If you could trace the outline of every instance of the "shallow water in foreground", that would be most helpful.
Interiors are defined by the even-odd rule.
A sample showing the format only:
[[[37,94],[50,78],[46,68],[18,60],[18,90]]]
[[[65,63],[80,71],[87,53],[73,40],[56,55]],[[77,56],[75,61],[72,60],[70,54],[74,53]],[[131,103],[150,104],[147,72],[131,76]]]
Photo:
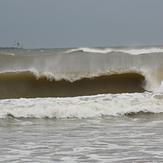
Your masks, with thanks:
[[[0,144],[1,148],[0,153],[0,162],[72,162],[123,162],[127,163],[134,162],[163,162],[163,114],[154,114],[146,113],[144,114],[140,114],[116,117],[110,116],[98,118],[74,119],[59,119],[51,118],[53,119],[44,118],[46,119],[24,118],[12,118],[0,119]]]

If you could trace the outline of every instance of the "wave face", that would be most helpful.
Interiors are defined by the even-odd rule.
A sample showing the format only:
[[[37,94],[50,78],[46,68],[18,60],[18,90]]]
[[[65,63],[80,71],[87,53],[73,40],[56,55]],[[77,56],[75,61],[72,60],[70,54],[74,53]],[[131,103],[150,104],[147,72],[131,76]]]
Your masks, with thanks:
[[[93,95],[107,93],[119,93],[126,92],[130,93],[135,92],[142,92],[145,90],[142,88],[144,79],[140,74],[131,73],[121,74],[117,74],[105,76],[102,76],[89,79],[90,78],[85,78],[72,82],[71,82],[64,80],[57,81],[55,80],[49,80],[45,77],[41,77],[37,79],[32,73],[28,72],[14,73],[16,72],[12,73],[2,73],[0,76],[0,98],[17,98],[26,97],[24,98],[33,97],[67,97],[89,95]]]
[[[147,47],[145,48],[88,48],[66,49],[4,49],[6,48],[0,49],[0,89],[1,93],[0,98],[9,98],[32,97],[62,97],[69,96],[92,95],[103,93],[143,92],[144,90],[153,91],[160,87],[163,79],[163,48],[159,47]]]

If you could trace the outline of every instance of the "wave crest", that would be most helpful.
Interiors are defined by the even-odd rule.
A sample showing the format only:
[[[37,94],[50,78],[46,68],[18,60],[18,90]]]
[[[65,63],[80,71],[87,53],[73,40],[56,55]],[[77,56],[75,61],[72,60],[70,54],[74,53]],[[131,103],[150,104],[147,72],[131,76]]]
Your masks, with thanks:
[[[133,49],[127,48],[129,49],[123,48],[102,48],[104,49],[100,48],[78,48],[74,49],[71,49],[66,51],[66,53],[84,52],[87,53],[85,52],[90,53],[98,53],[105,54],[113,52],[117,53],[115,52],[126,53],[132,55],[150,54],[153,53],[161,53],[163,52],[163,48],[143,48],[139,49],[135,48],[136,49],[132,48]]]

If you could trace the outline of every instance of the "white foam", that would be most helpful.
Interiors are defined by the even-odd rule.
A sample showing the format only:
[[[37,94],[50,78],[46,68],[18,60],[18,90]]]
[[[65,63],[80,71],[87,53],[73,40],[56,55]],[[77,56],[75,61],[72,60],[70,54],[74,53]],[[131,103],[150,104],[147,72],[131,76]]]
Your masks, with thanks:
[[[163,48],[143,48],[139,49],[135,48],[131,49],[126,49],[122,48],[124,49],[107,48],[102,49],[96,48],[79,48],[75,49],[72,49],[65,52],[67,53],[71,53],[80,51],[84,52],[93,53],[100,53],[105,54],[113,52],[118,52],[127,53],[133,55],[147,54],[154,53],[163,53]]]
[[[144,48],[142,49],[133,49],[119,50],[119,52],[122,52],[134,55],[146,54],[155,53],[162,53],[163,52],[163,48]]]
[[[14,56],[15,56],[15,54],[10,52],[0,52],[0,56],[1,55]]]
[[[80,51],[84,52],[93,53],[104,53],[102,54],[108,53],[113,51],[113,50],[108,48],[104,49],[92,48],[85,48],[87,47],[83,48],[71,49],[65,52],[67,53],[71,53]]]
[[[0,100],[0,118],[5,118],[9,115],[11,115],[18,118],[22,117],[26,118],[30,117],[39,118],[46,118],[44,117],[53,118],[92,118],[106,116],[118,116],[123,115],[128,113],[147,112],[158,113],[163,112],[163,95],[154,95],[150,93],[136,93],[132,94],[107,94],[103,95],[89,96],[69,98],[45,98],[23,99],[14,99]]]
[[[160,86],[155,88],[153,91],[155,94],[157,93],[161,94],[159,93],[163,93],[163,82],[162,80]]]

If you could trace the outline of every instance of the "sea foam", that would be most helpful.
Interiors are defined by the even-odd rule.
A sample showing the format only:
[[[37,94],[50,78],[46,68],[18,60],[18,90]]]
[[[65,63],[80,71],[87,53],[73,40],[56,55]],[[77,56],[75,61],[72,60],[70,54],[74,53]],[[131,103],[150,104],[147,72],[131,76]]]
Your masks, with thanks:
[[[105,116],[120,116],[127,115],[132,113],[136,114],[140,112],[149,113],[163,113],[163,95],[158,93],[154,94],[145,92],[147,93],[119,94],[104,94],[93,96],[74,97],[62,98],[42,98],[24,99],[26,98],[18,99],[12,99],[0,100],[0,118],[14,117],[17,118],[99,118]]]
[[[81,48],[71,49],[67,50],[66,53],[83,52],[94,53],[100,53],[105,54],[113,52],[120,52],[129,54],[134,55],[148,54],[153,53],[161,53],[163,52],[163,48],[149,47],[151,48],[89,48],[83,47],[85,48]]]

